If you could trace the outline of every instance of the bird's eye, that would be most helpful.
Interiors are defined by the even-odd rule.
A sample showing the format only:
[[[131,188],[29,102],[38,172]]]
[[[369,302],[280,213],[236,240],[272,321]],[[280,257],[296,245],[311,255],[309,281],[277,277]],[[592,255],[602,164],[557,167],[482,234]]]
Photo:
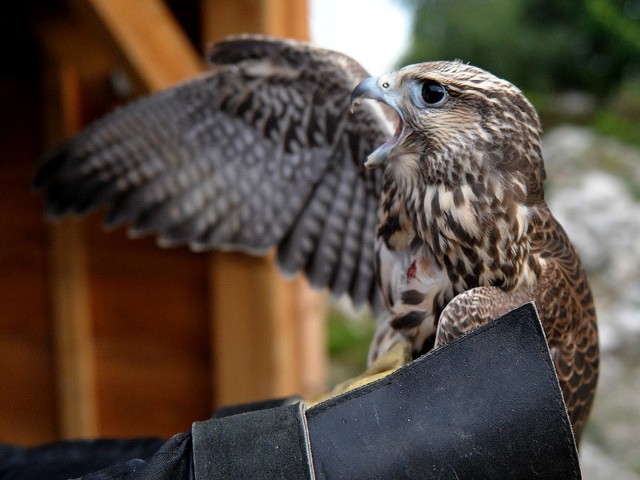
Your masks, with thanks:
[[[439,83],[432,80],[427,80],[423,83],[422,90],[422,98],[427,106],[435,106],[439,105],[444,102],[447,97],[447,91],[445,87]]]

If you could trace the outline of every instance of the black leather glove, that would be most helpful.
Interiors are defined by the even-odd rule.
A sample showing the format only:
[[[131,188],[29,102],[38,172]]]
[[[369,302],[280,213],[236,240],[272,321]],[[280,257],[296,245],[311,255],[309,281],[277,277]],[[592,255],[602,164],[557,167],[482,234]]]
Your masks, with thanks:
[[[152,454],[133,443],[118,461],[125,462],[138,454],[140,458],[85,476],[83,480],[143,480],[280,479],[284,480],[365,479],[581,479],[574,438],[544,335],[533,304],[528,304],[400,368],[388,376],[323,402],[307,410],[298,398],[286,399],[222,409],[213,419],[194,423],[191,431],[174,436]],[[61,476],[66,463],[75,461],[74,468],[82,464],[89,471],[105,460],[101,455],[115,446],[103,441],[80,449],[85,454],[70,455],[74,443],[58,444],[38,449],[0,448],[0,477],[8,479],[68,478],[42,474],[48,466]]]

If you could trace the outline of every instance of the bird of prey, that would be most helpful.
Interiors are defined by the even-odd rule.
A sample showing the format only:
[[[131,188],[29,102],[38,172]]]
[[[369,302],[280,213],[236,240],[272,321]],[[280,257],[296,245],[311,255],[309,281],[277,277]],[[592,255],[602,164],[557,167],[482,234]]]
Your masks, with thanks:
[[[355,305],[369,304],[380,320],[370,350],[370,361],[385,353],[395,342],[405,342],[416,357],[528,301],[536,301],[577,439],[580,435],[594,398],[599,358],[595,309],[585,273],[573,246],[545,203],[543,189],[545,174],[540,145],[540,123],[535,109],[515,86],[485,71],[458,61],[415,64],[378,78],[371,78],[357,62],[341,54],[298,42],[258,36],[237,36],[217,44],[208,52],[210,71],[188,82],[141,99],[101,119],[47,155],[36,175],[34,184],[45,192],[48,215],[81,214],[106,206],[108,225],[128,224],[133,235],[156,234],[161,245],[189,244],[194,250],[231,249],[260,254],[275,246],[279,268],[286,274],[303,271],[314,287],[326,287],[335,295],[349,294]]]

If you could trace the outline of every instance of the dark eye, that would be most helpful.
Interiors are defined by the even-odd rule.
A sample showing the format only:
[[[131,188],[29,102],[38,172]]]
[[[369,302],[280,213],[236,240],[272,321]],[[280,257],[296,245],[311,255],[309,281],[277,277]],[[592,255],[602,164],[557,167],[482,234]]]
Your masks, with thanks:
[[[427,80],[423,83],[422,90],[422,97],[425,103],[430,106],[439,105],[446,99],[447,95],[447,91],[445,87],[439,83],[432,80]]]

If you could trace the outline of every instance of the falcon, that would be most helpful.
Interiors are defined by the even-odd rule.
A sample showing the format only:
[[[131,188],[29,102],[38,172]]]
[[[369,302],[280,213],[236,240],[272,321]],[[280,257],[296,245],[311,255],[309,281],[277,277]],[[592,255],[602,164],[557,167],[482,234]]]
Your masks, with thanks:
[[[330,290],[336,296],[347,294],[356,306],[369,304],[379,320],[368,358],[372,362],[400,341],[417,357],[528,301],[536,302],[575,433],[579,439],[594,398],[599,358],[595,308],[585,273],[572,244],[545,204],[543,188],[545,173],[540,144],[540,121],[534,108],[516,86],[485,71],[459,61],[416,64],[377,78],[370,77],[358,63],[342,54],[298,42],[259,36],[238,36],[214,45],[207,55],[211,67],[205,74],[171,89],[141,99],[106,116],[51,152],[40,166],[33,183],[44,192],[47,215],[84,214],[105,206],[108,226],[128,225],[132,236],[155,234],[163,247],[187,244],[194,250],[220,249],[262,254],[275,246],[279,268],[287,275],[303,270],[313,286]]]

